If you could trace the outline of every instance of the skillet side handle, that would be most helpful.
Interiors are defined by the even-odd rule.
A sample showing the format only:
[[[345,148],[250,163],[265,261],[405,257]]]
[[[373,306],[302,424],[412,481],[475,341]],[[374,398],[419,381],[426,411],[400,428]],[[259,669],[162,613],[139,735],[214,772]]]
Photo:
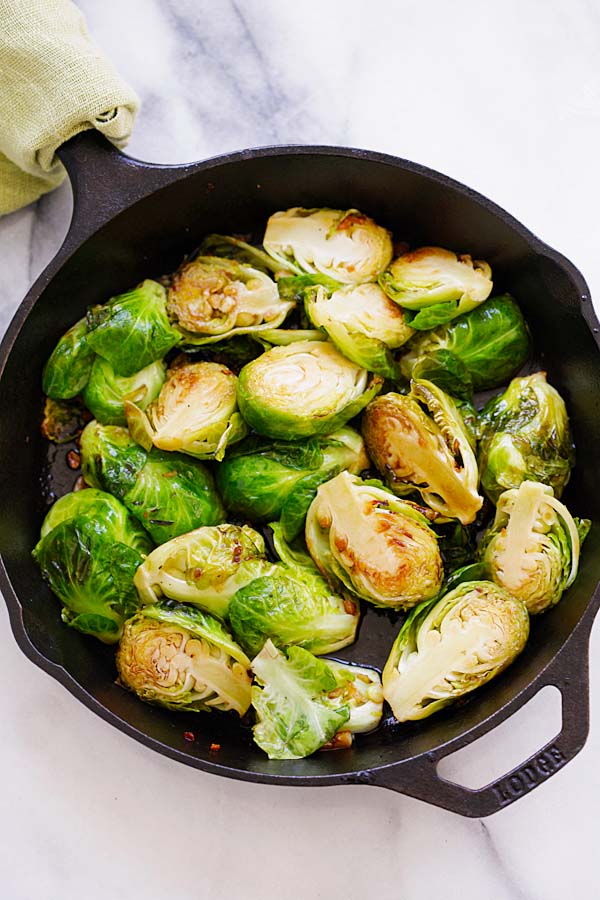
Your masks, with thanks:
[[[96,130],[92,129],[76,135],[57,149],[57,154],[66,169],[73,192],[73,213],[69,235],[81,239],[90,235],[112,218],[137,201],[158,189],[184,176],[191,169],[189,165],[167,166],[145,162],[128,156],[120,151]]]
[[[374,772],[371,783],[417,798],[467,817],[485,817],[505,808],[540,785],[576,756],[585,743],[589,729],[589,684],[588,633],[585,637],[586,644],[581,655],[563,652],[542,676],[537,690],[547,685],[554,685],[560,690],[562,701],[562,725],[560,733],[524,762],[501,777],[476,790],[443,779],[437,772],[437,765],[442,758],[458,749],[455,745],[427,755]]]

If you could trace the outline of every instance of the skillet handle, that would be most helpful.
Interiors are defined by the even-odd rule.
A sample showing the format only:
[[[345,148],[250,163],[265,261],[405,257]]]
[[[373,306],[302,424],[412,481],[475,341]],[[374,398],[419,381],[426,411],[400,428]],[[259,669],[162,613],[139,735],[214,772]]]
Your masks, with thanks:
[[[134,159],[120,151],[96,130],[92,129],[76,135],[57,149],[57,154],[67,171],[73,193],[73,213],[68,237],[73,237],[79,243],[116,215],[152,192],[185,176],[193,166],[187,165],[166,166]]]
[[[561,652],[536,683],[538,691],[546,685],[554,685],[560,690],[562,702],[562,725],[560,733],[524,762],[499,778],[476,790],[446,780],[437,773],[437,766],[441,759],[458,749],[456,744],[408,761],[374,771],[369,782],[425,801],[467,817],[484,817],[501,810],[531,791],[553,775],[576,755],[584,745],[589,731],[589,666],[587,642],[589,635],[584,635],[586,643],[579,654]]]

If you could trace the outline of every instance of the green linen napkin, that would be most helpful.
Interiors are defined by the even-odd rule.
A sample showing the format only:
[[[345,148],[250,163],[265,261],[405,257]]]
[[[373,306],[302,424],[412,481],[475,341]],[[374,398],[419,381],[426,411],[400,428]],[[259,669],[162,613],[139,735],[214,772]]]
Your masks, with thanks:
[[[57,147],[74,135],[86,129],[96,128],[119,147],[124,146],[130,136],[139,101],[135,93],[120,77],[112,64],[93,43],[81,14],[70,0],[0,0],[0,216],[35,201],[40,195],[58,186],[65,176],[64,168],[55,155]]]

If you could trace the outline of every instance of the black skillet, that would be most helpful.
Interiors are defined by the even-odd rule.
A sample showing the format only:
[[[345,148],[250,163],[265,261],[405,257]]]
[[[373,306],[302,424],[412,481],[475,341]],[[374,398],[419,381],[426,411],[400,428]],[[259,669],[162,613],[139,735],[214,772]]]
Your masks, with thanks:
[[[568,260],[542,243],[502,209],[461,184],[414,163],[372,152],[332,147],[280,147],[246,151],[184,166],[160,166],[136,161],[116,151],[93,131],[72,139],[60,152],[72,183],[75,205],[70,229],[60,251],[27,294],[0,347],[0,580],[15,637],[24,653],[105,720],[155,750],[194,767],[225,776],[266,783],[292,785],[370,784],[386,787],[467,816],[485,816],[513,802],[553,774],[580,751],[588,732],[588,644],[590,631],[600,600],[600,481],[597,477],[597,449],[600,445],[600,361],[598,327],[584,279]],[[147,706],[116,686],[112,651],[60,624],[59,605],[45,586],[30,556],[50,496],[70,489],[74,477],[60,455],[48,463],[47,445],[40,435],[42,365],[60,335],[93,303],[101,302],[147,277],[172,271],[206,232],[260,232],[272,211],[298,206],[358,207],[404,239],[466,251],[491,263],[497,286],[516,295],[530,323],[540,358],[568,404],[578,450],[578,463],[565,497],[576,513],[593,519],[578,579],[558,606],[534,622],[527,650],[503,675],[475,693],[469,700],[418,724],[398,725],[389,720],[374,733],[359,737],[351,750],[317,754],[301,761],[270,761],[252,745],[250,732],[222,716],[177,715]],[[556,685],[562,693],[562,729],[557,736],[517,768],[477,791],[443,780],[435,770],[439,761],[502,722],[548,684]],[[368,610],[357,643],[347,651],[347,658],[382,666],[394,635],[387,614]],[[194,731],[196,741],[185,741],[185,731]]]

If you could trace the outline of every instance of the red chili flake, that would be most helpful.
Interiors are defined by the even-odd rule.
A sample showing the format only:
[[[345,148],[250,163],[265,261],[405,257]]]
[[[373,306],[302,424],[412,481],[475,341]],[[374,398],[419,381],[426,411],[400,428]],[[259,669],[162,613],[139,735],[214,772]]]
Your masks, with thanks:
[[[211,752],[217,752],[221,750],[221,745],[218,743],[214,743],[214,742],[210,744],[210,748],[209,748]]]
[[[80,454],[74,450],[70,450],[67,455],[67,463],[69,467],[74,470],[80,468]]]
[[[187,731],[183,733],[184,740],[191,742],[195,741],[195,735],[193,732]]]
[[[202,569],[198,567],[194,569],[193,574],[193,578],[195,579],[199,579],[201,578],[203,574],[203,570]]]
[[[167,478],[171,478],[176,476],[178,472],[174,471],[170,471],[170,472],[163,473],[163,477]]]

